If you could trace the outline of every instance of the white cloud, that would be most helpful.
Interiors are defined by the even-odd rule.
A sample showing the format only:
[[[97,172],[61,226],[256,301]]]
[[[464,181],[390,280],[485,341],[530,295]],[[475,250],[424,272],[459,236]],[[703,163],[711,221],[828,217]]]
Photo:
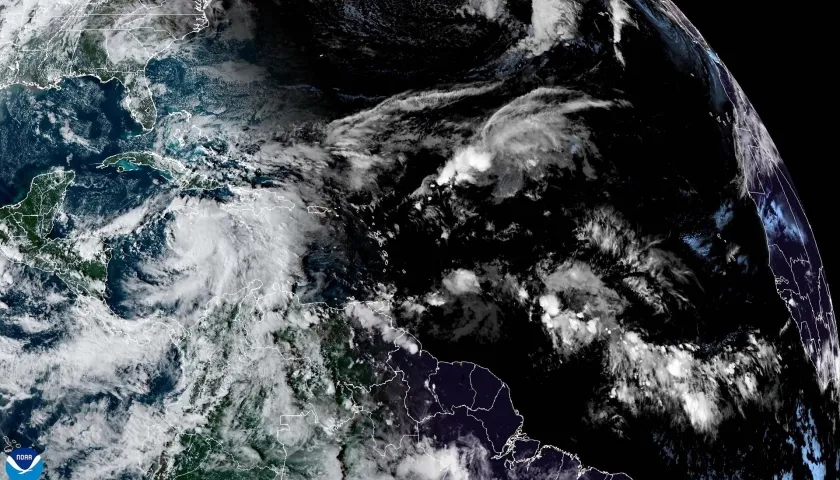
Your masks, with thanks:
[[[82,0],[43,1],[26,0],[3,3],[3,14],[0,18],[0,88],[16,84],[30,85],[45,88],[57,86],[64,78],[85,75],[99,75],[105,80],[118,77],[127,89],[123,104],[131,108],[130,113],[148,128],[153,127],[156,114],[144,70],[148,62],[165,51],[180,39],[207,26],[205,11],[210,0],[171,0],[150,6],[135,2],[121,2],[109,5],[109,15],[87,15],[89,2]],[[79,45],[85,42],[96,53],[85,58]]]
[[[424,440],[416,447],[419,451],[413,454],[409,454],[397,465],[396,472],[397,478],[413,478],[419,480],[470,480],[474,478],[470,473],[470,457],[481,451],[474,451],[472,446],[468,447],[467,451],[462,451],[454,444],[438,449],[431,446],[428,440]]]
[[[505,6],[505,0],[468,0],[459,10],[469,14],[475,15],[479,14],[484,16],[489,20],[494,20],[503,15]]]
[[[526,94],[516,98],[500,108],[490,116],[467,146],[455,148],[452,157],[441,169],[436,178],[437,183],[460,182],[479,183],[486,182],[493,174],[504,175],[507,181],[497,187],[497,193],[503,196],[512,195],[520,186],[522,176],[539,177],[547,165],[555,165],[573,172],[577,169],[574,159],[579,158],[582,165],[581,172],[588,178],[595,178],[595,171],[590,160],[598,157],[597,150],[589,138],[589,132],[581,122],[569,119],[570,114],[591,109],[612,107],[613,102],[593,99],[581,93],[561,88],[537,88]]]
[[[592,270],[590,266],[582,262],[571,262],[561,266],[545,280],[546,287],[554,291],[560,291],[572,289],[595,294],[600,293],[605,287],[602,281]]]
[[[555,295],[551,294],[549,295],[544,295],[539,298],[539,303],[547,315],[552,316],[557,316],[560,312],[560,306],[559,299]]]
[[[26,313],[14,319],[14,321],[26,334],[32,334],[42,332],[47,330],[50,328],[50,324],[45,318],[38,318]],[[2,310],[7,310],[9,307],[4,302],[3,305]]]
[[[619,296],[617,292],[605,286],[600,277],[585,263],[578,261],[566,261],[549,274],[544,277],[543,282],[548,292],[539,297],[539,303],[543,310],[541,320],[557,352],[564,356],[576,353],[580,348],[596,341],[604,341],[621,330],[617,317],[624,309],[627,302]]]
[[[461,295],[471,293],[479,293],[481,289],[479,280],[475,273],[469,270],[463,269],[457,269],[449,274],[443,280],[444,287],[450,292],[455,295]]]
[[[174,307],[187,318],[199,311],[211,300],[252,288],[258,284],[267,288],[274,284],[289,285],[300,272],[300,259],[305,251],[301,237],[317,225],[316,220],[302,208],[292,208],[301,202],[294,193],[260,190],[252,195],[247,192],[238,192],[238,198],[225,204],[188,197],[174,197],[166,210],[175,217],[167,226],[167,250],[164,257],[149,259],[140,266],[144,274],[159,283],[140,282],[132,278],[126,279],[123,286],[137,301],[148,306]]]
[[[414,354],[421,350],[419,344],[413,336],[407,333],[402,329],[395,327],[392,322],[392,314],[390,310],[390,304],[387,302],[351,302],[344,309],[346,314],[350,317],[356,319],[362,327],[374,331],[379,331],[383,340],[387,342],[391,342],[407,350],[409,353]]]
[[[375,107],[332,122],[327,127],[326,146],[332,154],[346,159],[350,165],[348,183],[353,188],[361,188],[370,181],[369,172],[374,165],[389,165],[398,158],[398,151],[403,147],[415,148],[421,136],[414,132],[411,123],[412,115],[423,111],[446,107],[464,99],[481,95],[496,89],[498,85],[492,84],[479,87],[465,86],[448,91],[437,90],[399,95],[389,98]],[[438,148],[450,148],[452,144],[434,145]],[[431,137],[422,141],[435,141]],[[400,131],[399,135],[392,134]]]
[[[37,406],[31,417],[34,426],[42,432],[38,441],[49,451],[56,466],[72,458],[80,463],[81,467],[76,473],[79,478],[101,478],[115,472],[144,468],[159,454],[167,441],[165,433],[170,424],[190,423],[180,410],[123,401],[135,395],[149,394],[151,381],[161,360],[172,346],[170,339],[173,326],[167,322],[139,321],[127,322],[115,316],[98,300],[82,297],[54,316],[65,319],[62,342],[46,347],[25,349],[23,344],[5,337],[0,338],[0,388],[4,393],[5,409],[11,409],[20,401],[37,396]],[[87,403],[81,399],[106,393],[113,399]],[[61,421],[51,425],[43,423],[61,412]],[[39,324],[39,330],[55,328],[55,323]],[[90,454],[79,458],[79,451],[86,451]]]
[[[64,124],[59,130],[63,140],[69,144],[76,144],[90,150],[94,150],[89,142],[86,138],[79,135],[74,132],[70,125],[70,120],[65,118]]]
[[[236,197],[224,204],[194,197],[158,197],[103,224],[102,220],[86,218],[84,243],[116,235],[132,235],[164,217],[173,219],[165,225],[165,252],[159,256],[140,254],[141,268],[148,276],[120,278],[129,300],[152,308],[138,309],[130,320],[119,318],[98,300],[84,297],[53,307],[49,320],[18,318],[18,323],[29,331],[60,329],[61,342],[38,348],[0,336],[0,385],[6,410],[36,395],[39,406],[32,417],[42,435],[39,439],[56,462],[76,461],[74,472],[80,478],[109,478],[130,472],[142,475],[165,450],[170,459],[179,452],[181,434],[206,426],[205,412],[214,410],[226,396],[255,403],[249,413],[258,415],[258,426],[245,428],[234,415],[224,416],[214,435],[221,457],[228,448],[242,454],[230,459],[246,469],[263,461],[246,455],[249,441],[276,442],[272,453],[279,455],[316,444],[315,428],[330,436],[343,419],[331,400],[336,387],[324,370],[319,339],[306,333],[320,319],[316,309],[291,303],[287,285],[298,277],[305,238],[321,224],[292,192],[264,189],[254,193],[232,189]],[[285,381],[289,362],[312,391],[321,393],[324,403],[314,399],[304,410]],[[288,344],[279,344],[273,334],[285,328],[303,332],[294,344],[294,355]],[[174,382],[169,391],[152,390],[153,380],[164,373]],[[394,333],[394,341],[410,349],[419,347],[412,338]],[[114,400],[102,403],[85,399],[107,393]],[[57,424],[49,424],[59,411],[63,412]],[[334,464],[324,459],[324,469]],[[142,398],[155,397],[153,404]]]
[[[236,83],[245,85],[264,82],[268,77],[268,71],[261,67],[254,64],[242,61],[226,61],[218,64],[198,67],[200,71],[208,77],[224,83]]]
[[[719,422],[720,413],[716,403],[705,394],[707,393],[694,391],[692,392],[684,392],[682,395],[683,407],[693,427],[699,431],[705,431],[709,430]]]
[[[695,354],[699,347],[690,344],[664,346],[647,342],[635,332],[626,332],[608,345],[608,367],[615,380],[611,395],[635,411],[645,408],[672,415],[678,421],[683,417],[696,431],[713,434],[720,422],[739,411],[741,403],[773,401],[770,397],[765,398],[761,392],[766,392],[776,384],[775,374],[779,364],[779,357],[769,344],[751,336],[748,345],[727,349],[722,353],[705,359]]]
[[[623,0],[610,0],[610,9],[612,14],[613,28],[613,40],[614,50],[617,58],[622,65],[625,65],[625,60],[619,46],[621,39],[621,33],[622,29],[625,24],[635,24],[635,23],[630,16],[629,7]]]
[[[548,331],[554,344],[554,348],[561,354],[566,355],[576,353],[581,347],[591,343],[602,336],[604,329],[600,318],[586,318],[583,313],[568,310],[560,311],[550,299],[557,298],[552,296],[544,296],[540,298],[540,303],[545,312],[541,317],[541,321]]]
[[[530,35],[520,43],[520,48],[527,49],[532,55],[538,55],[547,51],[559,41],[571,39],[576,35],[580,8],[578,2],[567,0],[532,0],[532,13]]]
[[[463,182],[468,182],[473,183],[475,180],[471,173],[474,172],[485,172],[490,168],[492,159],[491,154],[473,146],[469,146],[456,152],[452,159],[444,166],[436,181],[437,183],[442,185],[454,179],[456,183]]]
[[[693,273],[676,255],[657,246],[661,242],[656,239],[637,235],[633,227],[612,209],[603,208],[592,211],[580,225],[576,234],[578,239],[615,258],[618,265],[636,273],[644,273],[645,275],[628,276],[622,280],[625,286],[630,288],[643,300],[661,314],[668,309],[662,297],[668,296],[680,306],[689,303],[676,287],[694,281],[695,277]]]

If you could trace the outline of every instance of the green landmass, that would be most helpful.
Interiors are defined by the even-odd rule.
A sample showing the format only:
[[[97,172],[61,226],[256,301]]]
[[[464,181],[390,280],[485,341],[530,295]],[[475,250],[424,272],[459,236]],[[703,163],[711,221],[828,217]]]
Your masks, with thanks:
[[[136,151],[109,156],[101,162],[98,168],[116,167],[119,173],[136,170],[143,167],[150,168],[160,173],[165,179],[178,185],[185,190],[212,190],[220,187],[217,182],[204,176],[190,171],[180,163],[152,152]]]
[[[103,252],[96,260],[83,259],[66,239],[49,238],[55,219],[65,199],[67,188],[73,183],[75,176],[73,172],[60,170],[39,175],[32,179],[29,191],[24,199],[15,204],[0,207],[0,252],[10,259],[47,272],[53,273],[63,281],[75,292],[101,295],[107,273],[107,252]]]

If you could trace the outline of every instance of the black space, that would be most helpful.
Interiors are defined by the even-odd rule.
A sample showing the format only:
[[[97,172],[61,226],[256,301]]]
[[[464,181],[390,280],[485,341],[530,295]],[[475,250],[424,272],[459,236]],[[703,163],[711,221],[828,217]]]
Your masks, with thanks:
[[[810,8],[802,8],[787,3],[756,0],[673,0],[698,29],[734,75],[762,118],[792,176],[818,243],[830,286],[840,292],[840,253],[834,248],[833,225],[838,205],[835,166],[836,153],[832,146],[834,122],[830,120],[836,99],[830,87],[836,86],[836,76],[829,72],[835,68],[832,51],[837,43],[828,36],[837,29],[829,25],[833,15]]]

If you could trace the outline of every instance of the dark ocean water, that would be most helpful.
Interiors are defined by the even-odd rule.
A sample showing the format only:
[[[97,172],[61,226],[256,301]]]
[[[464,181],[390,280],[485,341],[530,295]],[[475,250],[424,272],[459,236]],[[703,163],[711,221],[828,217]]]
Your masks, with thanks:
[[[118,82],[101,83],[93,77],[65,79],[58,89],[40,90],[22,87],[11,87],[0,92],[0,204],[15,203],[25,196],[32,177],[56,167],[83,170],[111,154],[118,153],[127,141],[142,131],[120,104],[124,90]],[[61,129],[70,130],[90,146],[64,141]]]
[[[117,82],[100,83],[96,78],[65,79],[57,89],[42,90],[20,87],[11,87],[0,91],[0,206],[16,203],[27,195],[33,177],[58,167],[76,172],[75,182],[68,190],[62,209],[68,216],[55,224],[50,236],[55,238],[102,226],[130,209],[140,206],[151,196],[171,186],[155,171],[144,168],[119,173],[115,168],[97,168],[104,158],[121,152],[151,148],[154,135],[144,133],[121,104],[125,89]],[[66,287],[55,275],[19,265],[8,265],[6,269],[14,269],[15,283],[4,288],[0,299],[8,308],[0,310],[0,335],[23,343],[23,350],[47,355],[68,338],[72,317],[66,311],[74,299]],[[114,297],[117,306],[124,297],[119,286],[139,260],[160,250],[161,229],[148,229],[152,237],[137,239],[116,238],[111,246],[116,254],[109,265],[108,296]],[[29,398],[6,408],[0,419],[0,430],[21,444],[36,445],[41,431],[30,423],[33,413],[44,407],[37,382],[33,377]],[[176,350],[158,368],[149,394],[129,401],[156,402],[174,386],[179,358]],[[116,410],[124,401],[108,392],[94,397],[79,398],[74,402],[54,406],[44,424],[50,425],[77,412],[68,410],[105,400]],[[26,331],[15,319],[28,315],[46,326],[38,331]],[[51,466],[54,473],[71,476],[72,465]],[[114,310],[128,318],[134,317],[129,308]],[[47,299],[51,292],[66,296],[65,300]],[[8,401],[0,391],[0,405]],[[131,249],[122,249],[123,243],[134,245]]]

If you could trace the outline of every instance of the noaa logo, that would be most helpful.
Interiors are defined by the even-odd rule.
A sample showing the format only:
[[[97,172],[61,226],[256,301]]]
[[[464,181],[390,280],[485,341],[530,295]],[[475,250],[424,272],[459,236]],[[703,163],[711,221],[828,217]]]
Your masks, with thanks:
[[[8,454],[5,465],[7,474],[10,479],[25,480],[36,480],[41,476],[43,469],[43,464],[40,456],[33,448],[16,448]]]

